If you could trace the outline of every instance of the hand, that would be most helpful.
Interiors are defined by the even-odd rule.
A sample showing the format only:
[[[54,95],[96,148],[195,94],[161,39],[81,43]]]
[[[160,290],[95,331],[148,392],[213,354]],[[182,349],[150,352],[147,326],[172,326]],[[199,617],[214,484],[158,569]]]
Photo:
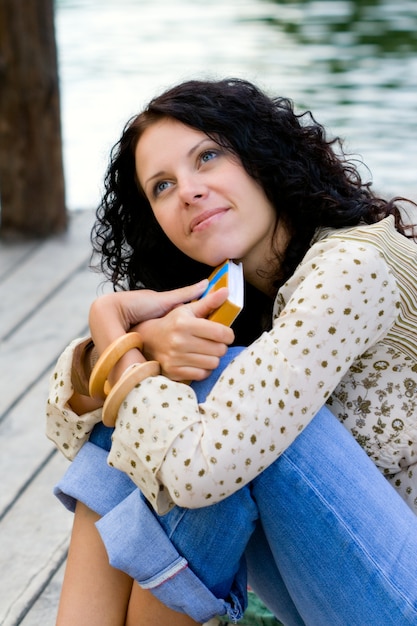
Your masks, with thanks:
[[[205,279],[199,283],[180,289],[163,292],[158,292],[146,289],[142,290],[128,291],[107,294],[96,299],[90,307],[89,324],[92,337],[99,354],[113,341],[122,334],[130,330],[139,323],[150,318],[159,318],[177,306],[200,296],[208,284]]]
[[[206,377],[218,365],[219,357],[223,355],[234,338],[233,331],[225,326],[203,319],[213,310],[222,304],[227,297],[227,289],[222,289],[207,295],[204,299],[193,301],[201,296],[207,286],[207,279],[199,283],[184,288],[163,292],[144,290],[111,293],[98,298],[91,306],[89,319],[91,334],[99,354],[120,335],[131,330],[139,329],[144,336],[145,345],[144,352],[146,357],[160,361],[163,373],[177,380],[199,380]],[[145,357],[137,350],[132,350],[122,358],[112,374],[112,385],[129,364],[143,361]],[[154,320],[153,327],[149,320]]]
[[[228,346],[234,341],[234,332],[228,327],[205,319],[209,314],[223,303],[227,296],[227,289],[222,289],[207,296],[200,300],[177,307],[161,318],[145,321],[134,328],[141,333],[144,340],[144,353],[147,358],[159,361],[163,374],[176,381],[191,380],[202,380],[218,367],[220,357],[226,353]]]

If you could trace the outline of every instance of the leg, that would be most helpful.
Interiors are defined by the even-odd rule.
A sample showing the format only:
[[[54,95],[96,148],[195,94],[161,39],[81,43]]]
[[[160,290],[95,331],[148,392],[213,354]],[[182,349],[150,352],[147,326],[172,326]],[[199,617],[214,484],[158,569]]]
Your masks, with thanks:
[[[184,509],[177,507],[158,519],[168,537],[180,554],[185,556],[193,572],[210,590],[216,597],[229,599],[231,589],[238,597],[244,595],[247,584],[245,567],[242,559],[245,548],[254,530],[258,517],[258,511],[252,497],[250,488],[244,487],[226,499],[214,505],[197,509]]]
[[[106,551],[94,524],[98,520],[98,515],[79,502],[76,508],[70,546],[58,612],[57,626],[121,626],[125,624],[125,618],[132,587],[132,579],[120,571],[113,568],[109,565]]]
[[[203,527],[192,513],[188,547],[198,552],[191,540],[194,530],[199,533],[199,543],[207,548],[196,562],[204,575],[209,574],[214,585],[221,582],[227,596],[233,580],[233,593],[224,600],[222,593],[217,597],[198,578],[180,555],[138,490],[124,474],[106,464],[107,453],[105,449],[88,442],[81,450],[54,491],[71,511],[77,510],[75,525],[60,611],[60,624],[65,624],[64,618],[78,607],[80,616],[89,607],[84,597],[100,595],[93,583],[101,581],[97,573],[111,572],[113,576],[119,575],[121,570],[125,572],[130,585],[135,578],[149,595],[149,607],[158,605],[152,602],[151,592],[161,601],[169,605],[178,621],[178,612],[188,614],[198,623],[207,621],[215,615],[227,613],[232,617],[240,617],[246,600],[246,577],[240,566],[240,560],[248,538],[243,531],[251,532],[257,512],[254,502],[243,492],[221,506],[226,507],[224,518],[220,514],[213,519],[213,510],[209,507],[209,520],[201,538]],[[187,523],[182,511],[178,511],[178,517],[174,512],[170,518],[169,535],[180,540],[183,532],[187,532]],[[221,580],[214,568],[208,568],[207,549],[222,574]],[[244,495],[246,506],[239,507],[236,498]],[[236,526],[229,523],[232,518],[243,532],[236,537]],[[237,541],[238,545],[234,553],[227,539]],[[225,545],[227,552],[216,551],[216,541],[219,546]],[[238,584],[232,578],[239,567]],[[228,539],[223,535],[226,528],[230,534]],[[83,524],[84,512],[89,524]],[[98,554],[102,558],[94,568]],[[106,553],[103,560],[102,550],[105,545]],[[226,566],[223,559],[219,562],[221,555],[227,559]],[[88,580],[87,573],[92,574],[93,580]],[[135,606],[140,605],[135,594]],[[101,538],[98,544],[96,530]],[[88,566],[84,567],[82,556]],[[205,541],[208,535],[212,541]],[[222,527],[222,519],[227,521]],[[80,602],[76,599],[80,592]]]
[[[247,562],[249,584],[253,590],[270,610],[273,611],[276,618],[286,626],[305,626],[305,622],[301,617],[288,591],[280,573],[276,565],[275,560],[265,536],[261,523],[259,522],[254,533],[251,537],[245,551],[246,562]]]
[[[76,508],[72,535],[56,624],[60,626],[133,626],[159,626],[164,623],[174,626],[191,626],[198,623],[185,615],[168,609],[147,590],[143,590],[136,584],[132,585],[132,579],[126,574],[110,566],[108,561],[108,557],[95,525],[98,515],[79,502]]]
[[[192,626],[200,624],[183,613],[176,612],[168,608],[163,604],[148,590],[144,590],[136,583],[134,583],[130,600],[126,622],[126,626],[160,626],[164,625],[168,626]]]
[[[242,561],[242,556],[257,519],[257,509],[248,489],[243,489],[217,505],[194,510],[175,509],[159,520],[137,489],[97,522],[97,527],[107,551],[107,556],[111,565],[129,574],[144,589],[149,590],[161,601],[174,611],[185,613],[199,623],[205,622],[215,616],[227,613],[233,619],[240,619],[246,603],[246,574]]]
[[[322,409],[289,449],[253,483],[253,494],[258,506],[264,530],[276,563],[291,597],[304,621],[310,626],[345,626],[349,624],[395,626],[399,624],[412,626],[417,623],[417,518],[383,477],[360,447],[327,409]]]
[[[196,510],[181,509],[177,507],[158,519],[137,488],[109,511],[104,512],[97,526],[106,549],[110,563],[115,567],[129,574],[142,588],[149,590],[174,611],[181,611],[199,622],[204,622],[218,614],[227,614],[233,619],[239,619],[246,604],[246,573],[242,556],[257,519],[257,510],[250,493],[250,488],[241,490],[229,498],[215,505]],[[226,365],[241,348],[232,348],[222,360],[221,366],[207,379],[193,385],[199,397],[204,398]]]
[[[216,598],[197,578],[176,551],[135,487],[125,475],[106,464],[107,451],[111,444],[111,430],[100,425],[96,426],[88,443],[83,447],[54,492],[70,510],[75,510],[74,525],[59,609],[57,625],[114,626],[129,624],[136,626],[167,623],[177,626],[188,626],[199,623],[180,611],[189,604],[191,613],[197,620],[208,611],[209,617],[228,610],[230,604]],[[201,394],[205,394],[222,371],[220,367],[209,380],[197,384]],[[236,559],[231,562],[232,575],[226,576],[224,583],[230,586],[243,551],[245,540]],[[159,592],[164,599],[166,587],[173,609],[166,608],[157,597]],[[174,521],[173,534],[178,534],[178,528],[184,526],[182,512]],[[232,615],[239,614],[245,597],[233,598],[240,608],[230,608]],[[223,367],[236,351],[232,349],[223,360]],[[131,582],[136,573],[144,588]],[[200,563],[203,573],[206,569],[204,560]],[[144,543],[140,544],[141,533],[143,529]],[[135,560],[141,565],[138,573]],[[132,531],[136,525],[139,535]],[[102,539],[97,528],[105,535]],[[106,552],[104,541],[108,540]],[[227,513],[234,515],[233,509]]]

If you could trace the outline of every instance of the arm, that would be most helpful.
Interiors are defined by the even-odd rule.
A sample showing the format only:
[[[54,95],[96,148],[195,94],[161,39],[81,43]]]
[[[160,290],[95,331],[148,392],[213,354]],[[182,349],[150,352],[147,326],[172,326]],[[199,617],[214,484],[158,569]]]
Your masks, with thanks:
[[[200,296],[206,285],[206,280],[202,282],[185,288],[161,293],[145,290],[110,293],[95,300],[91,306],[89,319],[92,336],[91,346],[82,349],[81,345],[75,346],[72,364],[72,376],[83,384],[73,384],[75,389],[69,401],[71,408],[80,415],[100,407],[100,403],[88,396],[88,379],[94,363],[106,347],[119,336],[131,331],[140,331],[144,340],[143,355],[137,350],[132,350],[121,359],[111,374],[111,383],[115,383],[126,368],[134,363],[141,363],[146,359],[159,361],[163,374],[174,380],[200,380],[208,376],[210,372],[218,366],[219,358],[225,353],[228,344],[233,342],[233,332],[221,326],[208,323],[204,318],[226,298],[226,292],[190,305],[180,306]],[[86,391],[78,392],[79,387],[86,387]]]
[[[74,352],[83,339],[76,339],[68,346],[60,356],[51,376],[46,411],[46,435],[69,460],[73,459],[88,438],[94,425],[101,420],[101,408],[89,398],[76,393],[74,405],[74,389],[71,378],[71,371]],[[79,414],[77,408],[81,410]]]
[[[205,319],[207,315],[223,303],[227,296],[227,290],[223,289],[209,294],[204,299],[196,300],[206,288],[206,281],[183,289],[159,293],[146,290],[114,293],[103,296],[95,301],[91,307],[89,319],[91,334],[99,354],[120,335],[133,330],[140,332],[144,341],[143,355],[134,349],[122,358],[114,369],[111,384],[115,382],[129,365],[151,359],[159,361],[164,375],[175,380],[200,380],[208,376],[210,372],[218,366],[219,358],[225,354],[228,345],[233,342],[234,332],[229,328]]]
[[[205,302],[193,303],[190,311],[183,303],[199,297],[206,287],[206,280],[196,285],[160,294],[146,290],[109,294],[95,301],[91,309],[90,318],[94,331],[97,352],[101,353],[116,337],[136,327],[141,320],[148,319],[144,333],[145,345],[149,345],[148,351],[152,349],[165,365],[164,373],[170,376],[173,371],[182,379],[187,378],[193,374],[201,379],[217,366],[218,358],[224,354],[227,344],[233,342],[233,332],[223,326],[198,319],[194,313],[204,315],[222,302],[227,294],[218,292]],[[75,391],[72,378],[72,370],[74,354],[85,340],[77,339],[72,342],[61,355],[52,374],[46,412],[46,434],[71,461],[88,438],[94,425],[101,420],[101,403]],[[137,350],[133,350],[120,361],[113,374],[113,383],[130,363],[142,361],[144,357]],[[160,316],[153,325],[149,319],[152,315]]]
[[[204,403],[199,406],[191,388],[159,376],[147,379],[129,394],[120,411],[109,461],[130,474],[155,508],[162,512],[173,503],[194,508],[221,500],[252,480],[287,448],[325,402],[356,357],[385,334],[395,319],[398,292],[396,283],[387,266],[375,248],[355,242],[345,242],[334,238],[317,244],[311,249],[304,262],[279,294],[283,307],[270,332],[265,333],[229,366]],[[126,455],[125,462],[117,458],[120,450]],[[132,423],[137,423],[137,428],[130,428]]]

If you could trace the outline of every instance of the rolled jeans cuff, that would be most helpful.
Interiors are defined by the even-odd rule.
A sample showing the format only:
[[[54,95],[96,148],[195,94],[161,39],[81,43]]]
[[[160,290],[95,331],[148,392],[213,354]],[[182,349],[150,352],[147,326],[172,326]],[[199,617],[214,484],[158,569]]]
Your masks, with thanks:
[[[235,578],[232,589],[227,599],[217,598],[193,572],[188,565],[188,561],[178,553],[146,502],[136,490],[100,519],[96,524],[108,554],[110,564],[130,575],[143,589],[148,589],[164,604],[173,610],[187,614],[197,622],[204,623],[216,616],[225,615],[233,622],[238,621],[242,616],[247,604],[246,575],[244,564]]]

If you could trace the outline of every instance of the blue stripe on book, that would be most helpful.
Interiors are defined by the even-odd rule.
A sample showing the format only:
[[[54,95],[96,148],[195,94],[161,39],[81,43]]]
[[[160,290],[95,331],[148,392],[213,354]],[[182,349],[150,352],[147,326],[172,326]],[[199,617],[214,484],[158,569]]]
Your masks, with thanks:
[[[202,298],[207,295],[207,294],[213,286],[228,270],[229,263],[225,263],[219,270],[212,278],[209,283],[208,286],[205,291],[202,295],[201,298]]]

